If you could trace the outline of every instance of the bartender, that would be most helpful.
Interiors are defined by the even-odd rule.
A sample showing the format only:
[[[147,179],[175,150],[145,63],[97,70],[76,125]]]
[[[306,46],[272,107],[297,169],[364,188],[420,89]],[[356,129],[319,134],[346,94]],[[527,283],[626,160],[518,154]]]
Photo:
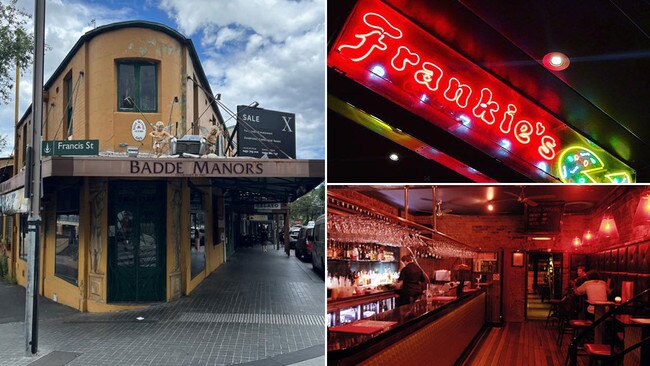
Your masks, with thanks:
[[[413,303],[419,298],[422,292],[422,283],[426,283],[426,279],[421,269],[414,263],[411,255],[405,255],[400,259],[404,266],[400,272],[400,275],[397,281],[402,281],[402,286],[399,292],[400,296],[397,300],[397,306],[400,306]]]
[[[462,296],[464,291],[466,280],[471,282],[472,278],[471,273],[471,269],[467,264],[462,263],[454,267],[455,271],[455,278],[459,283],[456,289],[457,291],[457,297]]]

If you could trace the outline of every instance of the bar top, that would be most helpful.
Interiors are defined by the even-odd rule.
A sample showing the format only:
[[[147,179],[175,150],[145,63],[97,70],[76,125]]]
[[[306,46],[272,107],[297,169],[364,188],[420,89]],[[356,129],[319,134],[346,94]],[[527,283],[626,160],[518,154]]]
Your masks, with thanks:
[[[366,348],[369,344],[381,341],[409,327],[423,325],[444,315],[455,308],[457,305],[477,296],[486,290],[483,288],[478,290],[474,289],[466,292],[459,298],[454,298],[451,301],[449,297],[433,301],[429,306],[425,301],[418,301],[413,304],[401,306],[395,309],[380,313],[364,319],[378,321],[397,322],[395,324],[375,333],[369,335],[328,331],[328,355],[333,356],[337,359],[338,354],[344,358],[344,354],[355,353]]]
[[[328,312],[339,309],[355,305],[360,303],[367,302],[375,301],[386,298],[395,297],[398,290],[390,289],[392,290],[379,290],[372,292],[366,294],[343,298],[335,299],[327,298],[327,304]]]

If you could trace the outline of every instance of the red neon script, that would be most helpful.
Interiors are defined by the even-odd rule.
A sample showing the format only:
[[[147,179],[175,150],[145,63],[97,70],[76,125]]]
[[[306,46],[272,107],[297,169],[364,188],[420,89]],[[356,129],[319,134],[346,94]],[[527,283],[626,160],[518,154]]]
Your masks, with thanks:
[[[389,83],[381,86],[387,97],[403,105],[413,106],[416,102],[428,103],[428,107],[452,111],[452,115],[463,113],[474,118],[471,129],[523,158],[532,162],[541,159],[552,161],[560,149],[559,140],[554,132],[567,127],[495,77],[471,62],[417,26],[388,6],[379,2],[362,1],[357,6],[356,14],[350,17],[333,50],[341,56],[333,61],[334,65],[346,71],[346,67],[364,70]],[[499,143],[502,139],[508,139],[508,145]],[[418,112],[426,118],[425,112]]]

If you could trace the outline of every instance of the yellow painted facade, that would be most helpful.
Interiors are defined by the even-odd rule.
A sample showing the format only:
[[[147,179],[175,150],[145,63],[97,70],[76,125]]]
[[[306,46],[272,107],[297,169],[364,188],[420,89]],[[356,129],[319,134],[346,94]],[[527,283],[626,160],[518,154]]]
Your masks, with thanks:
[[[153,124],[159,121],[174,126],[171,133],[176,134],[175,127],[178,122],[178,135],[201,133],[197,127],[192,131],[192,121],[198,119],[198,125],[209,128],[221,117],[202,89],[194,86],[195,82],[208,89],[203,72],[189,40],[161,25],[131,24],[92,31],[80,40],[54,75],[46,84],[46,102],[43,140],[98,139],[100,151],[125,152],[125,145],[139,147],[140,152],[152,152],[152,139],[148,136],[141,142],[133,140],[131,128],[134,120],[141,119]],[[109,282],[108,277],[110,180],[105,178],[79,177],[77,181],[79,189],[78,270],[77,285],[58,277],[55,273],[57,218],[56,188],[47,190],[43,203],[41,237],[41,264],[39,293],[81,311],[98,312],[115,311],[146,306],[141,303],[110,303],[107,299]],[[220,189],[209,187],[209,179],[193,178],[164,179],[166,186],[166,219],[161,225],[165,225],[165,289],[167,302],[190,293],[208,275],[224,262],[224,242],[213,243],[213,224],[218,220],[213,214],[224,209],[212,207],[212,195],[221,195]],[[117,63],[121,60],[146,61],[157,64],[157,111],[152,113],[124,112],[118,110]],[[192,279],[190,272],[190,226],[189,219],[190,197],[190,179],[194,184],[208,186],[200,188],[205,196],[205,270]],[[15,214],[10,259],[10,269],[21,286],[26,285],[26,262],[19,257],[20,214]],[[24,151],[25,145],[30,143],[26,135],[32,123],[30,109],[15,128],[16,151]],[[71,79],[73,108],[71,135],[67,134],[66,101],[68,97],[65,86],[65,79]],[[17,153],[14,159],[15,172],[24,168],[24,154]],[[178,230],[180,241],[173,237],[174,230]],[[46,185],[58,185],[59,181],[49,181]],[[147,124],[147,135],[153,127]],[[8,228],[3,225],[5,238]]]

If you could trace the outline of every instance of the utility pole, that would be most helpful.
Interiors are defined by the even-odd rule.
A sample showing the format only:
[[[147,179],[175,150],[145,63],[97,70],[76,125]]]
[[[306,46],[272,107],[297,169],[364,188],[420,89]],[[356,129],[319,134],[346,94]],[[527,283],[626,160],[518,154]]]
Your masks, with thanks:
[[[25,191],[30,193],[30,210],[28,219],[27,276],[25,314],[26,356],[34,356],[38,350],[38,289],[40,261],[39,257],[40,247],[39,238],[41,219],[40,215],[41,195],[41,132],[43,117],[43,83],[44,59],[45,0],[35,0],[34,29],[35,40],[34,57],[32,107],[32,148],[27,150],[32,152],[30,161],[34,163],[26,166],[26,170],[32,169],[31,175],[25,174],[32,177],[31,181],[25,180]],[[30,184],[32,189],[27,189]]]

